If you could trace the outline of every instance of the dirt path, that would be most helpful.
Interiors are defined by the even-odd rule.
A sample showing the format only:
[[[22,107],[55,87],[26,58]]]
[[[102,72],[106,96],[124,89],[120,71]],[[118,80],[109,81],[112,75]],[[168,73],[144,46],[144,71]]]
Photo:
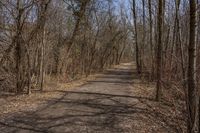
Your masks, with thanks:
[[[48,100],[45,105],[41,107],[34,111],[20,112],[4,119],[0,120],[0,132],[3,133],[70,133],[149,133],[176,132],[175,128],[165,120],[162,116],[162,114],[158,114],[151,109],[146,102],[150,102],[155,103],[152,99],[145,94],[147,97],[137,94],[139,88],[136,87],[140,80],[138,78],[135,72],[134,68],[132,64],[128,63],[129,64],[123,64],[119,67],[115,69],[110,69],[103,75],[99,77],[95,80],[89,81],[84,85],[68,91],[63,91],[62,97]]]

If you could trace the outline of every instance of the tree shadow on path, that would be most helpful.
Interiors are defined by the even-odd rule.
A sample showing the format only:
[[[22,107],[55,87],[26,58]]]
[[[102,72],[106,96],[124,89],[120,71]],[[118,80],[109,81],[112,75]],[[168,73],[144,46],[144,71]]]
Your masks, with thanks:
[[[109,71],[102,76],[93,81],[90,81],[86,84],[81,87],[77,88],[72,91],[58,91],[63,93],[62,97],[53,99],[49,99],[43,106],[34,111],[28,111],[13,115],[5,120],[0,121],[0,132],[5,133],[33,133],[37,132],[46,133],[117,133],[140,132],[141,128],[137,125],[141,125],[147,122],[147,123],[152,124],[150,120],[158,121],[157,124],[167,132],[176,132],[175,127],[166,122],[162,115],[157,113],[150,110],[145,106],[141,106],[141,100],[150,101],[154,102],[154,100],[150,98],[146,97],[139,97],[129,93],[130,89],[130,84],[132,84],[132,77],[136,77],[136,75],[128,69],[117,70]],[[115,83],[109,86],[108,82]],[[152,129],[152,133],[157,131]],[[160,120],[163,123],[159,123]]]

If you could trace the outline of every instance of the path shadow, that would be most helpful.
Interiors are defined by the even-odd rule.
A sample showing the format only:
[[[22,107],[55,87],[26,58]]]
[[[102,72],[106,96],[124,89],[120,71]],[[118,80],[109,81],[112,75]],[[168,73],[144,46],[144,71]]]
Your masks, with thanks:
[[[176,128],[165,120],[163,115],[159,114],[151,110],[144,106],[139,105],[141,100],[154,102],[153,98],[145,97],[139,97],[132,94],[126,93],[122,93],[118,94],[112,91],[117,89],[110,89],[109,92],[104,91],[98,92],[105,89],[98,84],[98,91],[97,88],[97,83],[101,83],[108,87],[109,85],[108,83],[120,84],[121,85],[112,86],[111,84],[110,88],[115,87],[121,91],[125,91],[120,87],[127,85],[132,84],[134,78],[138,78],[135,72],[130,69],[114,69],[114,70],[105,71],[105,75],[98,77],[96,80],[90,81],[86,84],[78,88],[74,89],[74,91],[63,91],[55,90],[55,92],[59,92],[64,93],[62,97],[47,100],[42,107],[38,108],[34,111],[23,112],[19,114],[15,114],[9,118],[6,118],[6,120],[0,120],[0,132],[5,133],[61,133],[123,133],[135,131],[137,132],[137,126],[139,121],[145,122],[152,119],[158,122],[157,124],[164,129],[169,132],[176,132]],[[126,127],[126,125],[130,125],[130,127]],[[90,87],[89,89],[86,87]]]
[[[113,133],[111,132],[120,133],[127,132],[129,131],[118,124],[123,123],[124,119],[132,121],[138,121],[137,115],[141,114],[144,116],[153,117],[157,116],[157,119],[163,120],[161,121],[167,124],[162,126],[168,130],[169,127],[175,131],[175,127],[165,122],[161,115],[155,113],[145,108],[141,108],[137,106],[138,102],[139,101],[135,99],[144,100],[151,100],[153,99],[143,97],[139,97],[126,95],[117,95],[101,93],[79,92],[71,91],[67,91],[62,97],[58,99],[54,99],[48,100],[46,106],[39,109],[34,112],[28,112],[14,116],[14,117],[5,123],[0,121],[0,125],[5,127],[4,128],[0,128],[2,132],[7,133],[13,132],[12,133],[24,131],[32,132],[53,133],[67,132],[71,133],[84,132],[100,132],[104,133],[108,132]],[[131,103],[126,101],[134,101]]]

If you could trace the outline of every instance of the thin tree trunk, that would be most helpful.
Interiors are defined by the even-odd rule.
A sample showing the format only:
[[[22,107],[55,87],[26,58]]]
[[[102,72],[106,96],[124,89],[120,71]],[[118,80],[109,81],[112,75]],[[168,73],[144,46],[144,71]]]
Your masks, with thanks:
[[[42,37],[41,50],[41,55],[40,70],[40,79],[41,77],[40,82],[40,90],[43,91],[44,86],[43,88],[44,84],[44,71],[45,73],[44,68],[44,62],[45,48],[46,39],[45,41],[46,38],[45,37],[46,32],[45,34],[45,28],[44,28]]]
[[[66,55],[65,55],[67,59],[68,57],[72,47],[78,31],[80,26],[81,21],[83,18],[86,11],[86,8],[90,1],[91,0],[86,0],[81,2],[80,11],[79,11],[77,16],[78,18],[76,22],[75,27],[72,34],[71,38],[69,39],[68,46],[66,51]],[[68,39],[68,37],[64,39],[63,43],[65,43]]]
[[[17,71],[16,75],[17,79],[16,83],[17,93],[21,93],[22,92],[21,73],[21,66],[22,68],[21,64],[22,66],[21,61],[21,20],[22,14],[21,7],[22,3],[21,5],[21,0],[17,0],[17,5],[18,15],[16,19],[17,19],[17,26],[16,37],[14,38],[15,40],[13,41],[16,41],[16,71]]]
[[[174,49],[175,45],[176,36],[177,22],[176,24],[177,19],[175,15],[174,27],[173,31],[172,44],[171,48],[170,61],[169,60],[170,64],[169,62],[170,66],[169,67],[171,72],[173,69],[173,64],[174,60],[173,62]],[[170,78],[167,80],[170,80],[172,76],[171,74],[168,78]]]
[[[27,60],[28,64],[27,62],[28,66],[28,70],[27,68],[28,74],[28,84],[27,93],[28,95],[31,94],[31,68],[30,57],[30,53],[28,49],[27,50]]]
[[[162,74],[162,34],[163,30],[162,32],[163,27],[162,29],[163,25],[163,0],[159,0],[158,7],[158,16],[157,20],[158,22],[158,36],[157,47],[158,45],[157,50],[157,83],[156,87],[157,89],[156,96],[156,100],[159,101],[160,101],[162,93],[161,83],[162,81],[161,82]]]
[[[151,0],[148,0],[148,3],[149,7],[148,5],[149,9],[149,20],[150,24],[149,22],[150,30],[149,36],[150,40],[150,45],[151,59],[151,77],[153,80],[154,70],[154,66],[153,59],[154,61],[153,52],[153,29],[151,28],[153,28],[152,24],[153,26],[152,13]]]
[[[133,5],[132,9],[134,22],[135,36],[135,45],[136,59],[136,65],[138,74],[141,74],[141,65],[140,62],[141,64],[140,59],[140,54],[138,44],[137,29],[137,20],[136,9],[135,0],[133,0]]]
[[[141,56],[141,69],[142,71],[145,66],[144,61],[145,63],[145,52],[146,38],[146,25],[145,16],[146,18],[145,9],[145,0],[142,0],[142,4],[143,16],[142,14],[143,18],[143,33],[142,42],[142,46],[141,50],[142,52],[140,56]]]

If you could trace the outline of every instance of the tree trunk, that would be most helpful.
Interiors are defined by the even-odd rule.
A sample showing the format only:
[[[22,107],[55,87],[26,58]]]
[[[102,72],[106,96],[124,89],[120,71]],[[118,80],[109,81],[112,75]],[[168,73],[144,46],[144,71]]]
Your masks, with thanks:
[[[141,74],[141,65],[140,62],[141,64],[140,59],[140,54],[138,44],[137,29],[137,20],[136,9],[135,0],[133,0],[133,5],[132,9],[134,22],[135,37],[135,45],[136,59],[136,65],[138,74]]]
[[[148,0],[149,15],[149,19],[150,33],[149,32],[150,45],[151,59],[151,77],[153,80],[154,70],[154,64],[153,49],[153,29],[151,28],[153,28],[152,24],[153,26],[152,13],[151,0]]]
[[[21,29],[22,31],[21,27],[21,23],[22,13],[23,13],[21,9],[21,4],[22,6],[21,0],[17,0],[17,10],[18,12],[16,20],[17,24],[16,35],[14,38],[14,42],[16,42],[16,50],[15,48],[16,52],[16,73],[17,71],[16,75],[17,79],[16,83],[16,87],[17,93],[21,93],[23,88],[22,87],[22,82],[21,77],[22,79],[21,70],[22,66],[21,59],[22,61],[21,57],[22,59],[21,54]]]
[[[46,40],[45,36],[46,32],[45,34],[45,29],[44,27],[43,31],[41,46],[41,53],[40,68],[40,90],[43,91],[44,81],[44,62],[45,48],[46,41],[45,38]]]
[[[142,41],[142,45],[141,52],[142,52],[140,56],[142,57],[140,57],[141,59],[141,69],[142,71],[145,66],[145,52],[146,38],[146,23],[145,16],[146,18],[145,9],[145,0],[142,0],[142,4],[143,16],[142,14],[143,20],[143,30]]]
[[[163,27],[162,29],[163,25],[163,0],[159,0],[158,7],[158,17],[157,15],[158,19],[157,17],[158,25],[158,33],[157,48],[157,83],[156,87],[157,89],[156,96],[156,100],[159,101],[160,101],[162,92],[161,88],[161,84],[162,80],[161,82],[162,72],[162,31]]]
[[[188,117],[188,133],[197,133],[199,132],[198,129],[199,120],[198,115],[199,99],[198,95],[197,82],[197,77],[196,73],[197,71],[196,52],[197,29],[197,5],[196,0],[190,0],[190,35],[188,51],[188,90],[188,110],[189,108]]]

